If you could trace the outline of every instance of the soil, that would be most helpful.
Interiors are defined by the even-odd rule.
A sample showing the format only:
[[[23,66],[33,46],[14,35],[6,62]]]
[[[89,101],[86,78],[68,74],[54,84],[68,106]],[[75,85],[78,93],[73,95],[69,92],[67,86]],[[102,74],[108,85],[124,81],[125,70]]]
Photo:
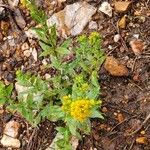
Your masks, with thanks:
[[[117,21],[125,14],[119,14],[114,12],[113,17],[110,17],[100,12],[93,16],[93,20],[97,22],[99,27],[98,32],[103,36],[103,49],[108,56],[113,56],[128,67],[129,71],[129,75],[126,77],[116,77],[112,76],[105,70],[103,66],[100,68],[99,75],[99,80],[101,88],[101,91],[100,95],[103,102],[102,109],[105,118],[104,120],[92,119],[92,130],[91,135],[83,135],[83,139],[79,143],[77,150],[150,150],[150,119],[146,119],[150,112],[150,0],[132,0],[132,5],[129,11],[125,13],[128,17],[128,22],[125,29],[119,29],[117,26]],[[29,42],[22,29],[14,21],[12,14],[11,17],[1,19],[1,22],[8,24],[8,29],[0,29],[0,79],[4,81],[7,84],[15,82],[15,71],[24,66],[25,71],[30,71],[35,74],[45,75],[46,72],[51,74],[55,71],[50,69],[41,70],[42,60],[40,59],[35,63],[32,57],[26,58],[20,50],[22,43],[27,42],[31,47],[35,47],[39,53],[41,50],[36,39]],[[56,134],[55,128],[55,124],[47,120],[41,123],[38,128],[32,128],[22,117],[15,114],[11,114],[1,108],[0,127],[0,139],[2,136],[4,125],[12,118],[20,122],[23,127],[20,133],[20,138],[22,142],[22,150],[44,150],[49,146]],[[140,39],[145,42],[146,48],[142,55],[136,56],[133,52],[129,44],[132,39],[134,34],[138,34]],[[23,17],[27,23],[27,27],[35,26],[35,22],[30,17],[28,12],[19,6]],[[15,44],[13,46],[9,46],[9,40],[2,41],[1,35],[4,37],[9,35],[16,35],[14,40]],[[55,12],[63,9],[66,5],[77,2],[74,0],[70,0],[59,6],[56,5]],[[98,8],[103,1],[104,0],[92,1],[88,1],[88,2]],[[146,137],[147,141],[143,143],[139,143],[135,140],[140,137]],[[121,39],[117,42],[114,42],[114,35],[119,34],[121,35]],[[135,10],[141,10],[141,17],[136,17],[134,14]],[[48,10],[48,2],[45,0],[43,6],[46,12]],[[89,30],[87,26],[83,33],[89,33],[93,30]],[[0,144],[0,149],[5,149]],[[112,4],[111,0],[108,2]],[[29,143],[26,143],[27,139]]]

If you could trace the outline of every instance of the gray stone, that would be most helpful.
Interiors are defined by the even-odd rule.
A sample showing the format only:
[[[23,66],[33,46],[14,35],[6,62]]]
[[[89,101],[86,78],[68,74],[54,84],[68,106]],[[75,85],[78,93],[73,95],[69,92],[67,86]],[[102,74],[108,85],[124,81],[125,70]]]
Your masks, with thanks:
[[[54,24],[56,24],[58,30],[62,33],[62,32],[66,34],[66,35],[70,34],[74,36],[80,34],[83,30],[84,28],[90,20],[92,16],[96,13],[96,8],[89,4],[85,2],[78,2],[71,5],[67,5],[63,10],[55,14],[51,17],[49,18],[47,22],[48,26],[50,26]]]

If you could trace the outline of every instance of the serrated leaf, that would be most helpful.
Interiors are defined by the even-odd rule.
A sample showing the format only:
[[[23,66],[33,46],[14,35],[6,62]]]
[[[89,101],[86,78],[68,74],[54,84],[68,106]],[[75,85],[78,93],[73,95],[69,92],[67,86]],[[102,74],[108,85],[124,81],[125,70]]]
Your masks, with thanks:
[[[94,110],[91,116],[91,118],[97,118],[104,119],[104,118],[101,113],[102,112],[97,111],[99,110]]]
[[[64,55],[70,54],[70,52],[67,48],[63,47],[57,47],[55,51],[59,54]]]
[[[46,42],[44,43],[48,43],[48,39],[46,38],[46,34],[44,30],[40,28],[32,28],[32,30],[34,30],[38,36],[38,37],[40,40]]]

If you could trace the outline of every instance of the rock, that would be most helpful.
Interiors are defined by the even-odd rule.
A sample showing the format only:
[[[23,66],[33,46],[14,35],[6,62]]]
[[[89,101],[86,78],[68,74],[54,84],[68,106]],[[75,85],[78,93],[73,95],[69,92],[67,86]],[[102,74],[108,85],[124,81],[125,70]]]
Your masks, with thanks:
[[[135,55],[139,55],[143,53],[141,52],[143,52],[145,48],[145,44],[142,40],[138,39],[133,39],[135,40],[130,41],[130,45],[132,49],[132,51],[133,51]]]
[[[89,26],[88,26],[90,30],[97,30],[98,28],[98,26],[96,22],[95,21],[91,21],[89,24]]]
[[[20,124],[18,122],[14,121],[9,121],[6,125],[4,129],[4,134],[5,134],[11,137],[15,138],[19,135],[18,134],[20,128]]]
[[[27,42],[26,42],[22,44],[21,49],[22,51],[29,50],[29,46]]]
[[[15,9],[15,15],[14,16],[18,26],[22,29],[24,29],[26,25],[26,23],[19,9]]]
[[[37,40],[38,36],[34,30],[30,29],[29,28],[26,32],[25,30],[25,33],[27,37],[33,39],[31,38],[36,38]]]
[[[112,9],[111,5],[107,2],[103,2],[99,8],[99,12],[100,11],[109,16],[110,17],[112,17]]]
[[[43,76],[45,76],[45,80],[46,78],[47,80],[51,78],[51,75],[47,73]]]
[[[48,63],[46,59],[43,59],[42,62],[42,63],[45,67]]]
[[[0,32],[0,42],[3,41],[3,35],[1,31]]]
[[[11,72],[7,72],[4,74],[4,78],[8,81],[6,82],[13,82],[15,78],[15,74]]]
[[[119,123],[123,122],[125,118],[124,118],[123,114],[119,113],[117,115],[117,119],[119,122]]]
[[[14,7],[18,6],[19,2],[19,0],[8,0],[8,4],[12,7]]]
[[[0,55],[0,62],[2,62],[6,59],[5,58],[1,53]]]
[[[1,21],[0,24],[2,32],[5,36],[6,36],[10,27],[10,26],[9,22],[3,21]]]
[[[138,39],[140,35],[138,34],[133,34],[133,37],[137,39]]]
[[[8,40],[8,44],[11,46],[15,46],[16,44],[15,45],[15,40],[13,36],[8,36],[7,38]]]
[[[32,55],[35,61],[39,60],[38,59],[38,56],[36,55],[38,55],[36,50],[37,49],[33,48],[31,54],[32,52]]]
[[[30,57],[31,53],[31,51],[30,50],[26,50],[23,52],[24,56],[29,57]]]
[[[72,146],[72,149],[75,150],[76,150],[79,144],[79,140],[74,136],[72,136],[70,141]]]
[[[19,140],[6,135],[3,135],[2,139],[1,140],[1,144],[5,147],[19,148],[20,148],[21,144]]]
[[[6,19],[8,15],[7,10],[6,8],[2,7],[0,7],[0,20]],[[4,1],[0,0],[1,5],[3,2]]]
[[[122,65],[118,60],[111,56],[108,56],[106,59],[105,64],[104,62],[104,67],[111,75],[116,76],[127,76],[128,74],[128,68],[127,70],[126,66]]]
[[[120,34],[116,34],[114,37],[114,42],[116,42],[117,43],[120,39],[121,38]]]
[[[62,5],[60,4],[66,2],[66,0],[57,0],[59,6],[60,5]]]
[[[131,3],[130,1],[115,1],[114,6],[116,12],[118,12],[122,13],[127,11]]]
[[[118,24],[118,27],[124,29],[126,28],[126,15],[125,15],[119,20]]]
[[[141,144],[148,144],[148,139],[145,137],[139,137],[137,138],[136,139],[136,143]]]
[[[63,10],[57,13],[56,13],[47,20],[48,27],[49,26],[53,26],[51,25],[56,24],[58,31],[63,34],[62,35],[66,36],[70,34],[74,36],[80,34],[91,18],[96,12],[96,8],[92,6],[85,2],[78,2],[71,5],[67,5]]]

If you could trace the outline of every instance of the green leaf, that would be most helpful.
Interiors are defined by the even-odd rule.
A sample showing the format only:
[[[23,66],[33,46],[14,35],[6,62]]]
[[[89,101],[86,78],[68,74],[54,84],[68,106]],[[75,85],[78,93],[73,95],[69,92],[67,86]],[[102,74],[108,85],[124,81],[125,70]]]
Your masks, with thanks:
[[[58,60],[58,58],[52,55],[51,56],[51,63],[52,61],[51,65],[57,69],[59,69],[57,70],[61,69],[61,62],[62,61]]]
[[[47,51],[53,48],[49,45],[41,41],[39,41],[39,45],[40,45],[43,51]]]
[[[7,99],[5,98],[0,98],[0,105],[4,105],[7,101]]]
[[[91,118],[97,118],[104,119],[104,118],[101,113],[100,111],[96,110],[94,110],[91,116]]]
[[[70,52],[67,48],[63,47],[57,47],[55,51],[59,54],[64,55],[70,54]]]
[[[10,98],[13,88],[13,84],[8,85],[6,88],[7,94]]]
[[[39,28],[34,28],[31,30],[34,30],[37,34],[40,40],[46,42],[44,43],[48,43],[48,39],[46,38],[46,34],[47,34],[43,29]]]
[[[68,39],[66,40],[62,43],[60,47],[68,48],[71,43],[71,39]]]
[[[56,48],[57,38],[56,29],[56,25],[54,25],[50,27],[50,30],[49,43],[53,46],[51,47]]]
[[[98,88],[99,88],[98,76],[96,71],[93,71],[91,77],[91,81],[94,86]]]
[[[84,132],[84,133],[88,135],[91,131],[91,123],[89,119],[87,119],[87,120],[81,123],[80,122],[79,128],[80,130]]]

